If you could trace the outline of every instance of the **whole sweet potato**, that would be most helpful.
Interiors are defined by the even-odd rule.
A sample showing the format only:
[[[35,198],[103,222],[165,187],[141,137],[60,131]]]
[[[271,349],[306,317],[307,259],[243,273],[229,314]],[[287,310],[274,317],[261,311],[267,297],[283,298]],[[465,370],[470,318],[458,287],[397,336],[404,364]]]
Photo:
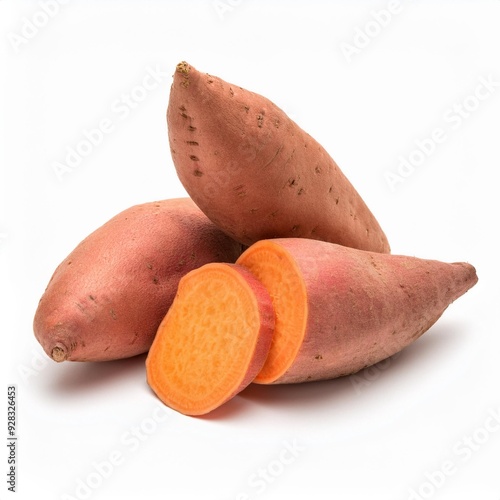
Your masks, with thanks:
[[[467,263],[448,263],[408,256],[384,254],[359,250],[308,239],[288,238],[259,241],[244,252],[235,263],[250,270],[266,287],[272,299],[276,317],[276,322],[272,345],[264,366],[254,381],[263,384],[300,382],[333,378],[354,373],[395,354],[417,339],[435,323],[449,305],[477,283],[475,267]]]
[[[159,325],[173,301],[180,278],[188,272],[209,262],[234,262],[241,252],[241,245],[227,236],[214,225],[189,198],[178,198],[136,205],[121,212],[84,239],[56,269],[40,301],[34,317],[34,333],[47,354],[55,361],[100,361],[129,357],[148,351]]]
[[[388,253],[390,249],[387,239],[378,222],[361,197],[326,150],[272,102],[264,97],[210,75],[201,73],[185,62],[177,65],[171,89],[167,113],[168,130],[171,153],[178,176],[190,196],[209,218],[228,234],[245,245],[249,245],[261,239],[280,237],[300,237],[326,241],[366,250]]]

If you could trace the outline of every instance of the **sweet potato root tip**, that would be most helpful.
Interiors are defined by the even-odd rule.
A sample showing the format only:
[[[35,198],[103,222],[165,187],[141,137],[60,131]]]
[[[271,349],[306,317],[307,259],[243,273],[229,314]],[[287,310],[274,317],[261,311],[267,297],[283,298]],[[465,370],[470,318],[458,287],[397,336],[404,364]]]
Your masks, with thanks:
[[[182,80],[180,84],[186,89],[189,85],[189,73],[190,67],[188,63],[184,61],[183,61],[176,65],[176,72],[182,75],[183,80]]]
[[[67,358],[67,352],[66,348],[62,345],[58,343],[51,351],[51,358],[55,361],[59,363],[65,361]]]
[[[274,324],[274,316],[270,297],[261,283],[247,270],[234,265],[213,263],[191,272],[181,279],[176,297],[169,311],[160,326],[146,361],[148,383],[160,399],[168,406],[186,415],[200,415],[208,413],[233,397],[246,387],[261,369],[270,347]]]
[[[176,68],[177,72],[182,73],[180,74],[187,75],[189,72],[189,64],[185,61],[181,61],[183,62],[178,63]]]

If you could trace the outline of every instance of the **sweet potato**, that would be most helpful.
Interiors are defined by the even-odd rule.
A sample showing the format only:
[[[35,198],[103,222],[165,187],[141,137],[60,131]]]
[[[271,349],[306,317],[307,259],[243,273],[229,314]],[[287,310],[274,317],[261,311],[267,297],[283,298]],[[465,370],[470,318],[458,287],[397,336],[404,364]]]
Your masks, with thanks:
[[[300,382],[333,378],[354,373],[395,354],[417,339],[434,324],[451,302],[475,285],[477,278],[474,267],[466,263],[448,263],[405,256],[363,251],[314,240],[290,238],[259,241],[249,248],[237,259],[236,264],[246,267],[264,284],[273,300],[276,322],[272,346],[265,365],[254,381],[263,384]]]
[[[188,272],[209,262],[234,262],[243,248],[216,227],[189,198],[178,198],[136,205],[121,212],[84,239],[57,268],[40,300],[33,322],[35,335],[47,354],[55,361],[100,361],[130,357],[147,351],[161,322],[174,298],[180,278]]]
[[[167,112],[168,135],[173,162],[180,180],[191,197],[210,219],[233,238],[248,246],[261,239],[280,237],[300,237],[328,241],[346,246],[379,252],[390,252],[389,243],[378,222],[359,194],[326,150],[267,98],[207,74],[202,74],[184,61],[177,65],[171,89]]]
[[[186,415],[200,415],[210,412],[233,397],[251,383],[264,364],[271,342],[274,325],[274,314],[270,297],[262,284],[245,268],[229,264],[211,263],[190,272],[180,280],[177,296],[160,326],[146,361],[147,379],[151,388],[166,405]]]

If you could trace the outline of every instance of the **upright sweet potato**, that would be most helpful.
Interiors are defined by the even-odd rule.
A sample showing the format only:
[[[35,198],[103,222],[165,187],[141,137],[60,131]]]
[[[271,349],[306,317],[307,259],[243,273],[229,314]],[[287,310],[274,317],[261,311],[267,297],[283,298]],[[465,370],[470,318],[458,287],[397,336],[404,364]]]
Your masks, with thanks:
[[[351,247],[380,252],[389,252],[390,248],[386,237],[379,224],[359,194],[324,148],[267,98],[207,74],[202,74],[185,62],[178,64],[174,75],[167,112],[168,134],[173,161],[180,180],[191,197],[210,219],[228,234],[245,245],[249,245],[261,239],[280,237],[301,237],[327,241]]]
[[[250,384],[263,366],[271,344],[274,325],[274,315],[271,299],[264,286],[245,268],[231,264],[209,263],[189,273],[181,279],[176,297],[158,331],[146,361],[148,383],[160,399],[171,408],[188,415],[200,415],[210,412],[233,397]]]
[[[314,240],[291,238],[259,241],[244,252],[235,263],[247,268],[264,284],[273,300],[276,322],[272,346],[264,366],[254,381],[262,384],[299,382],[333,378],[354,373],[398,352],[415,340],[431,327],[451,303],[476,284],[477,278],[474,267],[466,263],[446,263],[412,257],[363,251]]]
[[[218,229],[189,198],[178,198],[136,205],[121,212],[84,239],[56,269],[39,303],[34,319],[34,333],[47,354],[55,361],[99,361],[130,357],[147,351],[161,322],[174,298],[180,278],[188,272],[209,262],[234,262],[241,252],[241,246]]]

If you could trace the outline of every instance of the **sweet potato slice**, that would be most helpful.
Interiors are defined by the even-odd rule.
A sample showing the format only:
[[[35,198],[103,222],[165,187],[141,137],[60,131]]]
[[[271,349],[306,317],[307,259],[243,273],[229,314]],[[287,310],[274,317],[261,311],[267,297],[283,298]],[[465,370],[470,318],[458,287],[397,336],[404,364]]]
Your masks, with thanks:
[[[466,263],[446,263],[412,257],[363,251],[308,239],[289,238],[259,241],[246,250],[235,262],[249,269],[266,287],[272,299],[276,317],[275,331],[272,346],[265,364],[254,382],[265,384],[300,382],[333,378],[354,373],[395,354],[414,341],[432,326],[450,304],[478,282],[474,267]]]
[[[212,263],[192,271],[181,279],[176,297],[169,311],[160,326],[146,361],[148,384],[166,405],[186,415],[201,415],[210,412],[239,393],[252,381],[264,364],[271,342],[274,325],[274,317],[271,300],[264,286],[246,269],[230,264]]]

